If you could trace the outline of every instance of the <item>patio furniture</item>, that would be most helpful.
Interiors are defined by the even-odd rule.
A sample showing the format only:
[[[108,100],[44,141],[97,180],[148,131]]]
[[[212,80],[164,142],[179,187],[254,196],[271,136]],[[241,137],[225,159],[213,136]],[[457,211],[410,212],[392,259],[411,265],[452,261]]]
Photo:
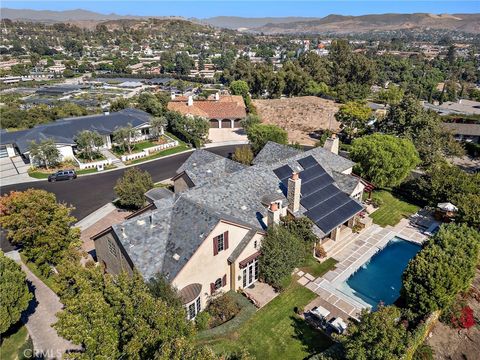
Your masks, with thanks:
[[[329,323],[339,334],[341,334],[346,330],[347,326],[347,325],[343,320],[341,317],[338,317]]]
[[[321,306],[317,306],[319,307],[314,307],[311,311],[310,309],[310,313],[321,320],[323,320],[327,318],[330,313],[331,312]]]

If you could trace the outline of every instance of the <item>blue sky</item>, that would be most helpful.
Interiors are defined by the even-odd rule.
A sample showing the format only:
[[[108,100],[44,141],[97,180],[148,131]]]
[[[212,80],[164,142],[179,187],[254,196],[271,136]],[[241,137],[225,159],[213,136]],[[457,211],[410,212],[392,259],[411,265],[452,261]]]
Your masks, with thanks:
[[[148,1],[122,0],[105,0],[101,1],[85,0],[80,2],[76,0],[52,1],[8,1],[1,1],[1,7],[24,9],[51,10],[68,10],[80,8],[106,14],[113,13],[124,15],[181,16],[203,18],[222,15],[231,16],[258,17],[270,16],[274,17],[287,16],[302,16],[321,17],[330,14],[355,15],[386,13],[408,13],[417,12],[442,13],[480,13],[480,1],[476,0],[464,1],[448,1],[444,0],[420,1],[407,0],[397,1],[390,0],[378,1],[346,1],[342,0],[332,1],[317,0],[313,1],[288,1],[284,0],[266,1],[235,1],[231,0],[203,1],[189,1],[179,0],[175,1],[153,0]]]

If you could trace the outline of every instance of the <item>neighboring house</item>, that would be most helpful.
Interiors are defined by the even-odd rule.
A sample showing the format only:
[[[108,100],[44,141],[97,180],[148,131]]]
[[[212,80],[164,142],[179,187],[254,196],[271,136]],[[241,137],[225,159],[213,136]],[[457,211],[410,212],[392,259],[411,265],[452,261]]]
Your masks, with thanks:
[[[454,135],[456,140],[461,141],[470,142],[478,144],[480,143],[480,122],[474,123],[466,123],[450,122],[448,123],[443,123],[443,127],[449,131]]]
[[[317,148],[304,152],[285,146],[269,142],[256,157],[253,166],[248,167],[203,150],[196,150],[177,171],[177,175],[173,178],[175,193],[167,190],[151,190],[146,194],[150,204],[122,223],[111,227],[93,237],[98,260],[109,273],[131,272],[136,268],[146,280],[160,272],[177,289],[187,310],[188,318],[193,319],[207,304],[210,298],[222,292],[249,287],[258,280],[261,243],[267,228],[279,222],[282,216],[302,217],[307,216],[315,223],[314,230],[322,243],[340,243],[349,235],[358,215],[364,208],[359,201],[364,187],[359,178],[350,175],[354,163],[324,148]]]
[[[168,109],[172,111],[176,111],[184,115],[197,116],[202,117],[208,120],[211,128],[241,128],[241,120],[246,117],[246,108],[242,96],[230,95],[220,95],[217,93],[206,100],[193,100],[192,95],[187,98],[183,97],[177,97],[172,93],[172,99],[168,104]]]
[[[53,139],[61,154],[62,160],[73,158],[75,145],[75,138],[78,133],[84,130],[96,131],[103,136],[104,142],[103,148],[112,148],[112,135],[115,130],[130,124],[136,131],[135,141],[140,141],[148,138],[151,136],[149,132],[151,115],[143,111],[135,109],[125,109],[117,112],[107,113],[99,115],[93,115],[61,119],[51,123],[36,126],[31,129],[19,131],[3,133],[0,138],[0,157],[12,157],[18,154],[29,159],[29,149],[31,141],[40,142],[46,139]]]
[[[456,102],[445,102],[440,105],[436,105],[425,102],[423,104],[424,108],[433,110],[441,115],[480,115],[480,102],[476,101],[461,99]]]

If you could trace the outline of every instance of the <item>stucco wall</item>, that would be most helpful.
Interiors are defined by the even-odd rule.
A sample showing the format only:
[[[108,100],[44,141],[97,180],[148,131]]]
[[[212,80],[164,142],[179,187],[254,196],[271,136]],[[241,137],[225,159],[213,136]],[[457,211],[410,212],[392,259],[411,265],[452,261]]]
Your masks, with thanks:
[[[174,192],[177,193],[179,193],[188,190],[193,184],[186,174],[183,174],[183,175],[179,177],[174,180]]]
[[[210,292],[210,283],[214,283],[216,279],[221,278],[227,274],[227,281],[225,286],[219,290],[226,292],[231,289],[230,266],[227,260],[239,243],[247,233],[248,229],[222,222],[219,222],[188,262],[172,282],[175,287],[179,290],[188,285],[194,283],[198,283],[202,285],[201,297],[202,309],[205,308]],[[213,238],[227,231],[229,232],[229,245],[228,249],[220,252],[214,256],[213,249]]]
[[[261,242],[263,238],[262,234],[257,233],[252,239],[242,252],[238,258],[234,265],[234,272],[235,276],[234,283],[234,290],[237,290],[243,287],[243,269],[240,269],[239,263],[253,254],[260,250]],[[255,241],[258,244],[255,248]]]

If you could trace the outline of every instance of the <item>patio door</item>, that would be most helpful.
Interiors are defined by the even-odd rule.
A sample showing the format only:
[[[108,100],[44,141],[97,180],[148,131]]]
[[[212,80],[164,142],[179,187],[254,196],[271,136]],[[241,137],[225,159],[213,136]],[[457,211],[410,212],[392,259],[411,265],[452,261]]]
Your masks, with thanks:
[[[258,280],[259,270],[259,268],[258,259],[253,259],[255,260],[250,261],[243,270],[243,286],[244,288],[248,287]]]

